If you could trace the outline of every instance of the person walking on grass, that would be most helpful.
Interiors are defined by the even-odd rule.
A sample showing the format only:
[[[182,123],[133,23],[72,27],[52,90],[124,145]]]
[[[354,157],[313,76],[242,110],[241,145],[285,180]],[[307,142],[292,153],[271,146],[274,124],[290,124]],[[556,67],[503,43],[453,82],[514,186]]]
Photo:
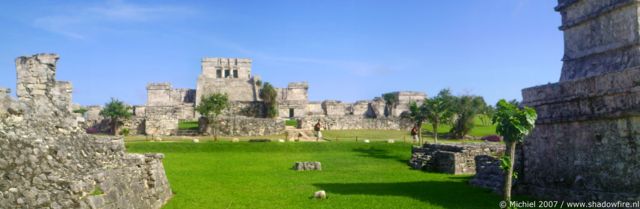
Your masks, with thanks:
[[[316,137],[317,137],[316,141],[320,140],[322,137],[321,128],[321,124],[319,119],[318,121],[314,126],[314,130],[316,133]]]
[[[417,126],[414,126],[411,130],[411,134],[413,139],[413,143],[418,143],[420,139],[419,138],[418,134],[418,130]]]

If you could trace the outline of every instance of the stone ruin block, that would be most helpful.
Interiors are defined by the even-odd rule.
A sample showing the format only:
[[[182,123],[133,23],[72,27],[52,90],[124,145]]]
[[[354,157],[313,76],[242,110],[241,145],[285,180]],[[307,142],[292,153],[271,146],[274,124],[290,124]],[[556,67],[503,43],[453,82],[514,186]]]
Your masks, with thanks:
[[[564,62],[560,82],[523,89],[523,105],[535,108],[539,116],[535,128],[523,145],[524,159],[524,174],[522,185],[527,193],[538,198],[576,201],[599,201],[640,200],[640,153],[637,145],[640,141],[640,53],[639,2],[626,0],[590,1],[559,0],[556,9],[562,16],[562,25],[560,29],[564,32],[565,42]]]
[[[326,116],[344,116],[346,112],[346,107],[341,101],[331,100],[326,100],[322,102],[322,108]]]
[[[21,57],[17,59],[18,81],[18,100],[13,108],[20,108],[20,111],[6,111],[3,105],[0,109],[9,113],[0,115],[0,180],[0,208],[159,208],[171,198],[172,194],[162,164],[163,154],[129,154],[125,152],[124,142],[122,138],[104,138],[88,135],[82,129],[67,122],[75,119],[66,107],[61,106],[60,96],[55,96],[57,89],[55,78],[55,62],[58,56],[54,54],[39,54],[31,57]],[[6,96],[0,95],[0,101],[6,101]],[[3,89],[0,94],[5,95],[9,92]],[[100,189],[103,194],[95,194]]]
[[[322,167],[320,162],[296,162],[293,167],[294,170],[298,171],[317,170],[322,170]]]
[[[490,155],[494,156],[504,152],[505,146],[499,142],[495,144],[468,144],[456,145],[434,144],[425,144],[421,147],[414,147],[412,150],[412,157],[409,162],[410,166],[415,169],[444,173],[455,174],[475,174],[476,170],[475,157],[481,155]]]

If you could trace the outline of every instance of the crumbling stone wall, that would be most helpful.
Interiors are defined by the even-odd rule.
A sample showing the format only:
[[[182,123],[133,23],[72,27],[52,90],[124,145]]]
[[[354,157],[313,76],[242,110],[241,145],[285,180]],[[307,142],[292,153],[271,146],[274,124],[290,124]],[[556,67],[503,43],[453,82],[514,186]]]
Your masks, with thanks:
[[[281,118],[292,117],[300,117],[306,115],[306,107],[308,103],[308,82],[293,82],[289,83],[287,88],[278,88],[277,91],[278,95],[277,99],[279,115]]]
[[[181,109],[176,107],[152,106],[147,106],[145,112],[146,112],[145,123],[145,133],[148,135],[173,135],[177,134],[179,122],[178,115]]]
[[[259,86],[257,85],[258,77],[251,77],[251,59],[231,58],[204,58],[202,61],[202,72],[199,76],[197,81],[196,96],[196,104],[199,104],[202,96],[210,95],[214,93],[226,93],[228,96],[230,101],[242,101],[249,102],[258,101]]]
[[[237,116],[238,117],[220,117],[216,119],[217,123],[216,128],[217,126],[218,135],[225,136],[259,136],[272,135],[283,134],[285,130],[285,126],[284,121],[279,119],[263,118],[257,118]],[[208,129],[209,134],[213,134],[213,127]]]
[[[161,161],[162,154],[126,154],[123,138],[99,138],[85,134],[82,129],[69,122],[75,119],[67,107],[61,106],[56,93],[55,66],[58,55],[52,54],[39,54],[31,57],[21,57],[16,60],[18,75],[18,101],[9,101],[10,105],[9,109],[2,108],[0,116],[0,174],[0,208],[160,208],[172,195]]]
[[[535,128],[523,145],[524,159],[524,171],[523,184],[530,195],[545,199],[613,201],[626,200],[639,200],[640,192],[640,156],[638,149],[640,126],[640,88],[640,55],[640,31],[638,26],[640,3],[636,1],[620,0],[598,1],[582,1],[560,0],[556,10],[562,14],[562,27],[565,37],[565,54],[561,82],[523,89],[523,105],[530,106],[536,109],[539,117]]]
[[[356,129],[387,130],[410,130],[414,123],[408,119],[400,118],[365,118],[358,116],[341,116],[337,117],[319,116],[307,116],[299,119],[299,126],[303,129],[312,130],[314,125],[320,120],[323,130],[352,130]]]
[[[415,169],[452,174],[476,174],[476,166],[475,157],[481,155],[490,155],[494,156],[504,152],[505,148],[503,144],[495,143],[497,144],[460,144],[456,145],[434,144],[425,144],[421,147],[412,147],[412,157],[409,162],[410,166]]]
[[[322,102],[322,108],[326,116],[342,116],[346,115],[346,105],[341,102],[342,101],[330,100],[326,100]]]

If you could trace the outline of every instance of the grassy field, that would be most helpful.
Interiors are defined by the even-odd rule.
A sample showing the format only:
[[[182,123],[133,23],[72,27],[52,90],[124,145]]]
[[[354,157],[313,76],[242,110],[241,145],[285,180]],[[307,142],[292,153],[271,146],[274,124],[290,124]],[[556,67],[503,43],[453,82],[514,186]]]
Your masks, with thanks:
[[[180,142],[142,142],[128,139],[126,145],[129,152],[160,152],[165,154],[164,165],[175,197],[163,208],[169,209],[178,208],[496,208],[501,197],[486,190],[469,186],[467,182],[471,176],[457,176],[424,172],[409,169],[406,163],[410,156],[410,144],[402,143],[388,144],[383,142],[361,143],[349,142],[291,143],[207,142],[200,143]],[[321,161],[323,167],[323,171],[306,171],[302,172],[290,170],[295,161]],[[326,190],[329,196],[328,200],[316,200],[310,198],[314,192],[320,190]]]
[[[496,126],[491,123],[491,119],[484,115],[478,115],[474,120],[474,128],[470,131],[469,135],[479,137],[495,134],[495,130]],[[448,133],[451,129],[451,126],[447,124],[441,124],[438,128],[439,135],[443,135]],[[422,128],[426,135],[427,135],[433,132],[433,128],[431,123],[424,123]]]

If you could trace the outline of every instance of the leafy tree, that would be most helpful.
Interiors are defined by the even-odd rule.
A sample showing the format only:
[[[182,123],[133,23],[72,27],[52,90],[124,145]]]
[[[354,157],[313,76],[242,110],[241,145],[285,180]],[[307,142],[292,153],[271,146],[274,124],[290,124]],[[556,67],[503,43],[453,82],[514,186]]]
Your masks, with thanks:
[[[130,118],[132,115],[131,110],[132,108],[121,101],[111,97],[111,101],[105,104],[105,107],[101,110],[100,115],[106,118],[110,119],[112,127],[112,131],[114,135],[117,135],[119,126],[122,122],[121,120]]]
[[[451,131],[454,137],[458,138],[462,138],[469,133],[469,132],[474,126],[474,118],[482,111],[486,104],[483,98],[479,96],[465,95],[464,96],[456,97],[453,101],[452,109],[455,114],[456,118]]]
[[[386,93],[382,95],[386,105],[385,107],[387,114],[388,117],[390,115],[393,116],[393,108],[394,110],[397,106],[399,102],[398,98],[397,98],[395,93]]]
[[[216,119],[222,112],[225,109],[229,106],[228,97],[226,94],[219,93],[215,93],[208,96],[203,96],[200,103],[196,108],[196,110],[200,115],[204,117],[205,125],[204,123],[205,131],[207,126],[208,128],[209,122],[213,122],[214,141],[217,141],[217,126]]]
[[[424,121],[427,120],[431,123],[433,130],[434,138],[436,145],[438,138],[438,128],[441,123],[445,121],[448,121],[451,116],[451,108],[447,96],[450,90],[446,89],[442,89],[438,95],[430,99],[425,99],[422,105],[418,106],[415,102],[410,104],[410,116],[417,124],[417,126],[421,128]],[[419,135],[420,139],[422,139],[422,133],[420,130]]]
[[[277,104],[277,92],[273,86],[268,82],[265,82],[263,87],[261,91],[260,92],[259,96],[263,101],[266,107],[266,116],[269,118],[273,118],[277,116],[278,115]]]
[[[528,107],[520,108],[512,103],[501,100],[496,104],[496,112],[492,119],[493,124],[497,124],[496,131],[499,135],[503,136],[505,141],[508,155],[501,159],[503,167],[506,168],[507,173],[505,176],[505,182],[503,190],[504,195],[504,199],[508,204],[511,200],[511,196],[512,178],[517,175],[513,171],[514,168],[516,143],[523,142],[525,137],[533,130],[537,118],[537,114],[535,110]]]

